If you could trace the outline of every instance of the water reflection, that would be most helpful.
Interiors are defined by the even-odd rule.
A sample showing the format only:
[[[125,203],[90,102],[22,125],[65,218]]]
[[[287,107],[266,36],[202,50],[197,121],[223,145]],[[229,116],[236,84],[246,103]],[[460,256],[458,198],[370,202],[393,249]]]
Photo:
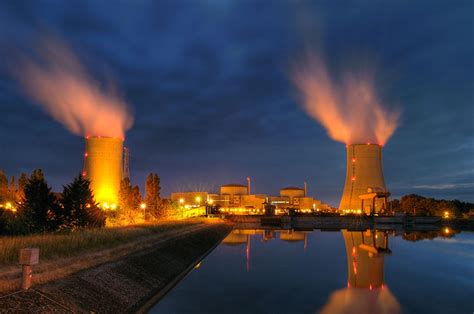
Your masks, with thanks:
[[[227,236],[220,246],[193,272],[155,307],[156,313],[208,312],[245,313],[393,313],[417,313],[428,310],[448,310],[453,307],[470,308],[461,300],[466,300],[467,291],[473,291],[474,285],[472,281],[462,278],[473,271],[473,255],[469,253],[474,243],[472,234],[462,234],[457,241],[445,240],[458,234],[451,229],[416,231],[384,231],[380,230],[348,231],[279,230],[275,228],[261,229],[237,229]],[[449,298],[440,294],[435,282],[439,285],[449,286],[453,293]],[[435,297],[438,306],[432,306],[423,301]],[[463,256],[464,260],[452,257]],[[440,268],[444,269],[443,273],[437,272]]]
[[[361,231],[348,231],[341,231],[345,243],[347,263],[347,287],[336,291],[332,293],[326,305],[322,308],[321,313],[400,313],[400,306],[397,300],[385,284],[384,277],[384,259],[386,255],[391,255],[392,251],[389,247],[389,236],[388,231],[375,231],[371,230]],[[308,231],[282,230],[248,230],[238,229],[232,231],[222,242],[226,245],[246,245],[246,271],[250,270],[251,237],[255,235],[261,235],[262,242],[274,239],[279,235],[279,240],[294,243],[303,243],[303,249],[306,250],[308,246]],[[423,238],[423,233],[416,232],[405,235],[403,237],[419,239]],[[430,232],[426,235],[431,238],[434,234]]]
[[[346,288],[334,292],[330,297],[328,302],[321,311],[321,313],[400,313],[400,305],[396,299],[386,286],[384,280],[384,257],[391,254],[387,232],[366,230],[368,231],[342,231],[346,247],[348,282]]]

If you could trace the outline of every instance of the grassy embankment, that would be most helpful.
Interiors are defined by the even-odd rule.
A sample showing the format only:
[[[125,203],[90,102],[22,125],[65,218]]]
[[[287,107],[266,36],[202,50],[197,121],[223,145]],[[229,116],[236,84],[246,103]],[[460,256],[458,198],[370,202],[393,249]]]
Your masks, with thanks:
[[[99,229],[82,230],[77,232],[44,234],[25,236],[0,236],[0,293],[18,289],[18,279],[20,275],[20,268],[18,264],[19,250],[26,247],[38,247],[40,251],[40,264],[34,267],[35,276],[34,283],[42,283],[66,276],[77,271],[117,259],[138,250],[153,246],[159,241],[186,231],[192,230],[212,221],[203,219],[194,218],[177,221],[167,221],[151,224],[142,224],[123,227],[111,227]]]

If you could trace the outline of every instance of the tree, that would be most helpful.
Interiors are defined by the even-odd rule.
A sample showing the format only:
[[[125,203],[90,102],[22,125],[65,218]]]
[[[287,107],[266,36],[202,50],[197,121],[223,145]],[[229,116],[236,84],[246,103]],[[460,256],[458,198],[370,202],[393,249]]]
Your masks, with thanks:
[[[147,177],[146,183],[145,198],[145,202],[148,213],[156,218],[163,216],[163,206],[160,195],[160,189],[161,191],[160,182],[160,178],[158,174],[154,173],[150,173]]]
[[[103,227],[105,224],[105,215],[99,207],[94,198],[93,192],[90,187],[90,181],[81,175],[76,176],[72,183],[63,187],[63,190],[61,204],[62,205],[58,216],[59,226],[61,228],[68,228],[74,230],[86,227]]]
[[[22,172],[18,180],[18,187],[16,193],[16,198],[18,202],[22,202],[23,199],[25,195],[24,194],[24,190],[26,185],[28,181],[28,177],[27,174],[23,173]]]
[[[3,170],[0,170],[0,203],[7,201],[9,192],[8,178],[6,174]]]
[[[25,187],[25,195],[24,200],[20,205],[18,209],[19,213],[19,218],[27,233],[50,231],[55,229],[55,224],[56,214],[58,210],[57,200],[44,178],[43,172],[39,169],[33,171]]]
[[[131,223],[135,223],[137,218],[142,215],[140,207],[142,200],[141,194],[138,186],[132,186],[129,178],[127,177],[122,180],[120,185],[118,207],[118,212],[116,215],[120,223],[125,223],[129,224]]]

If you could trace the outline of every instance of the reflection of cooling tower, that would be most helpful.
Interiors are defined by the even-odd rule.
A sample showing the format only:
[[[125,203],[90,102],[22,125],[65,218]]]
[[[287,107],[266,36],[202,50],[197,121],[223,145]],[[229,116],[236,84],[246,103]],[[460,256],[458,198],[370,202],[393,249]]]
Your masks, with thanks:
[[[340,203],[339,209],[343,210],[348,209],[356,210],[361,209],[361,200],[359,199],[359,195],[368,193],[368,188],[372,188],[375,192],[387,192],[384,180],[382,168],[382,146],[375,144],[353,144],[347,146],[347,160],[346,179],[343,194]],[[378,210],[380,206],[376,206],[376,210]]]
[[[369,230],[364,232],[360,231],[354,232],[342,231],[344,238],[346,249],[348,268],[348,282],[350,287],[367,288],[380,288],[384,283],[384,255],[375,251],[387,248],[386,235],[382,232],[374,232]]]
[[[101,137],[90,137],[86,139],[85,166],[85,174],[91,181],[91,187],[94,193],[95,199],[98,203],[104,204],[107,203],[110,205],[118,203],[118,193],[122,176],[123,164],[122,166],[123,146],[123,140],[119,138]]]

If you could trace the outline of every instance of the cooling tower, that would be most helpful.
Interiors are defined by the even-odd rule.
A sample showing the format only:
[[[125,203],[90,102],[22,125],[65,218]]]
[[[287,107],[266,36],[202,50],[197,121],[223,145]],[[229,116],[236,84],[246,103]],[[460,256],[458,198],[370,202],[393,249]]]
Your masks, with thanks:
[[[382,146],[375,144],[353,144],[347,146],[347,160],[346,179],[344,189],[339,208],[341,210],[362,210],[359,195],[368,193],[369,188],[377,192],[388,192],[385,185],[382,168]],[[380,209],[381,204],[379,199],[376,204],[376,212]]]
[[[111,206],[118,203],[118,193],[122,177],[123,163],[122,165],[123,155],[123,139],[119,138],[101,137],[88,137],[86,141],[85,163],[84,174],[91,182],[91,187],[94,193],[95,199],[97,202],[105,206]]]

